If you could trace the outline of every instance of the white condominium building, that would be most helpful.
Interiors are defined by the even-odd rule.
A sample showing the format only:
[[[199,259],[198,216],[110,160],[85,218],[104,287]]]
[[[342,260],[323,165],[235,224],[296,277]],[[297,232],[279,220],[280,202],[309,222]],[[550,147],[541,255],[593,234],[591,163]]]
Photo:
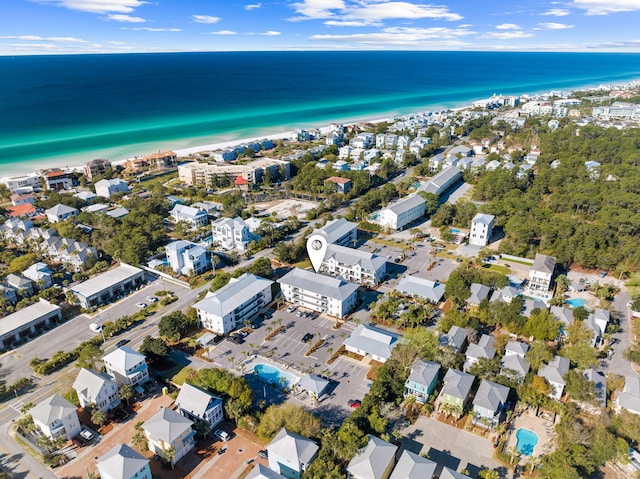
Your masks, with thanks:
[[[324,234],[327,239],[328,244],[334,244],[342,246],[348,246],[352,247],[357,239],[357,223],[350,222],[343,218],[338,219],[329,221],[322,227],[315,231],[313,233]]]
[[[306,270],[295,268],[279,280],[284,297],[288,302],[339,318],[343,318],[353,310],[356,304],[358,285],[339,278],[333,278]]]
[[[410,195],[388,206],[379,213],[378,223],[382,226],[395,230],[401,230],[407,225],[425,215],[425,201],[420,195]]]
[[[328,244],[327,251],[325,257],[320,269],[320,272],[335,276],[339,276],[348,281],[374,286],[383,280],[386,273],[386,259],[382,257],[363,251],[334,244]]]
[[[227,334],[257,313],[272,300],[271,286],[273,281],[246,273],[238,278],[232,279],[227,285],[212,293],[208,293],[206,297],[193,306],[197,311],[199,320],[202,327],[218,334]]]

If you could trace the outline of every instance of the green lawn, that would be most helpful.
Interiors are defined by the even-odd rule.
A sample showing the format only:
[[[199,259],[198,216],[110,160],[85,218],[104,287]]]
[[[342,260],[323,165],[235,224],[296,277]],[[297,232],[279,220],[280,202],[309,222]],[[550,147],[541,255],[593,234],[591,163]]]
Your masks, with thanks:
[[[372,239],[372,242],[386,245],[391,247],[395,247],[399,248],[403,250],[408,250],[412,247],[403,243],[397,243],[394,241],[377,238],[374,239]]]
[[[193,369],[187,366],[181,368],[171,377],[171,381],[176,384],[181,385],[183,385],[186,380],[193,371]]]
[[[484,265],[483,268],[489,269],[489,270],[504,274],[510,274],[511,270],[508,268],[504,266],[492,264],[490,265]]]

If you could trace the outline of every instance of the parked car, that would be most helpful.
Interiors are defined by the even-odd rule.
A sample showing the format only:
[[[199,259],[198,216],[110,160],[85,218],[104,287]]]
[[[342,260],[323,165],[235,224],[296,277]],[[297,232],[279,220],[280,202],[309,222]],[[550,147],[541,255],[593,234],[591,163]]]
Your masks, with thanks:
[[[146,299],[146,301],[153,303],[157,302],[158,300],[158,298],[154,296],[147,296]]]
[[[120,339],[116,344],[116,348],[119,348],[129,343],[131,341],[128,339]]]
[[[268,459],[268,451],[266,450],[260,450],[258,454],[259,457],[264,459]]]
[[[297,307],[293,305],[291,306],[290,306],[285,310],[289,313],[293,313],[296,309]]]
[[[114,411],[113,410],[113,415],[116,420],[116,421],[121,422],[125,420],[129,417],[129,413],[123,409],[118,409]]]
[[[243,330],[239,330],[237,333],[237,335],[243,338],[248,336],[249,333]]]
[[[348,401],[348,403],[349,407],[353,408],[357,408],[361,405],[361,401],[359,400],[352,400],[354,399]]]
[[[304,342],[308,342],[313,338],[313,334],[309,333],[307,333],[303,336],[302,341]]]
[[[89,326],[90,330],[94,332],[98,333],[102,331],[102,327],[100,324],[96,323],[91,323]]]
[[[218,429],[214,431],[214,435],[220,439],[224,441],[228,441],[230,439],[230,435],[225,431],[221,429]]]
[[[136,302],[136,307],[141,308],[139,309],[143,309],[147,307],[147,304],[146,303],[138,302],[137,304]]]
[[[86,429],[83,429],[80,434],[81,437],[88,441],[91,441],[95,436],[96,435],[92,432]]]

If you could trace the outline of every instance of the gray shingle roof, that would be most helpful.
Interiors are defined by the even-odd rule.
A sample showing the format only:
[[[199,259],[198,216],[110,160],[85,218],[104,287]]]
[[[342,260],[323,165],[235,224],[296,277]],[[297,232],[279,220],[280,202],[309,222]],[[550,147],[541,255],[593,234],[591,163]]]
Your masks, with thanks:
[[[475,376],[460,371],[455,369],[449,369],[446,374],[443,381],[444,385],[442,390],[442,394],[446,394],[464,400],[467,398],[472,387]]]
[[[450,328],[448,333],[440,336],[439,340],[440,344],[446,346],[450,346],[457,350],[461,349],[464,343],[467,338],[467,333],[465,329],[455,325]]]
[[[480,385],[476,393],[473,403],[474,405],[496,412],[507,400],[510,388],[487,380],[482,380]]]
[[[529,345],[527,343],[516,341],[510,341],[506,344],[505,351],[510,351],[522,356],[526,355],[529,349]]]
[[[432,461],[407,450],[404,450],[389,479],[431,479],[436,470],[437,464]]]
[[[489,225],[494,221],[495,217],[494,215],[478,213],[472,220],[473,223],[480,223],[485,225]]]
[[[33,418],[39,421],[40,423],[48,425],[71,414],[76,412],[76,406],[58,394],[54,394],[36,405],[29,412]]]
[[[171,443],[191,428],[193,422],[185,417],[163,406],[162,409],[145,422],[141,427],[150,434],[153,439],[162,440],[167,443]]]
[[[592,368],[588,368],[583,373],[584,377],[595,385],[595,399],[599,402],[602,407],[606,406],[606,378],[603,373]]]
[[[280,474],[273,471],[266,466],[262,464],[258,463],[251,471],[246,477],[246,479],[287,479]]]
[[[390,464],[395,460],[396,446],[385,441],[375,436],[369,435],[367,445],[357,453],[355,457],[350,461],[347,467],[347,472],[357,479],[382,479],[384,473]]]
[[[556,258],[538,253],[535,257],[534,262],[531,268],[533,270],[553,274],[555,267],[556,262]]]
[[[321,228],[315,231],[315,232],[324,234],[329,244],[333,243],[338,240],[350,231],[357,227],[357,223],[350,222],[343,218],[339,218],[328,222]]]
[[[472,283],[470,286],[471,295],[467,298],[466,302],[474,305],[478,305],[483,300],[487,299],[491,291],[490,287],[477,283]]]
[[[286,459],[288,463],[297,464],[309,464],[317,454],[319,446],[312,440],[291,432],[283,427],[270,443],[267,447],[269,454],[275,454]]]
[[[352,294],[358,289],[358,285],[339,278],[334,278],[298,268],[295,268],[278,280],[279,283],[286,284],[319,294],[333,299],[344,300]]]
[[[502,368],[511,370],[515,372],[519,376],[524,378],[529,371],[530,367],[528,361],[521,356],[517,354],[503,356],[502,361]]]
[[[444,467],[440,475],[440,479],[467,479],[471,477],[461,473],[457,472],[449,468],[445,467]]]
[[[418,384],[425,385],[430,385],[435,377],[437,379],[441,367],[439,363],[417,359],[412,365],[410,374],[407,381],[412,381]]]
[[[95,399],[98,395],[102,388],[111,383],[117,387],[116,383],[106,374],[97,372],[89,369],[81,368],[75,381],[72,387],[81,395],[87,398]]]
[[[49,209],[45,210],[45,214],[49,215],[53,215],[58,217],[66,214],[73,213],[78,213],[78,210],[72,207],[67,206],[63,204],[59,204]]]
[[[556,355],[552,361],[547,365],[540,368],[538,375],[546,379],[551,382],[564,385],[565,383],[563,376],[568,372],[570,364],[568,359]]]
[[[213,403],[222,402],[222,399],[211,394],[204,390],[185,382],[180,390],[175,402],[179,408],[189,412],[197,417],[204,418],[206,411],[210,408]]]
[[[125,444],[117,444],[98,459],[98,468],[102,477],[125,479],[130,479],[147,464],[149,463],[149,460]]]
[[[343,343],[345,346],[349,346],[386,359],[390,358],[393,348],[397,345],[398,337],[394,334],[368,325],[360,324]]]
[[[569,308],[565,308],[560,306],[551,306],[550,311],[555,317],[565,325],[569,326],[574,323],[574,318],[573,309]]]
[[[103,357],[103,361],[109,363],[120,371],[126,371],[138,364],[143,360],[147,361],[145,355],[133,350],[127,346],[123,346]]]

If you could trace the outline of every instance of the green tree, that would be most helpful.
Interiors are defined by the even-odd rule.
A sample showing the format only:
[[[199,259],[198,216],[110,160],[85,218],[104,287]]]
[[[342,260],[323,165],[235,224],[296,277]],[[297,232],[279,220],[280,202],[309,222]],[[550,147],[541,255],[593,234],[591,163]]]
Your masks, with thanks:
[[[96,407],[92,410],[91,417],[91,419],[92,423],[98,426],[101,426],[105,424],[107,420],[107,417],[105,413],[101,410]]]
[[[94,344],[89,342],[85,342],[79,352],[76,364],[76,367],[80,368],[95,369],[95,365],[97,361],[101,358],[102,354],[102,350],[98,346]]]
[[[445,284],[445,292],[446,296],[457,304],[460,305],[464,304],[466,300],[470,295],[470,291],[469,287],[458,270],[454,270]]]
[[[125,401],[128,405],[129,404],[129,400],[133,397],[134,392],[132,386],[128,384],[124,384],[120,386],[118,391],[120,399]]]
[[[317,437],[320,431],[321,420],[308,411],[298,406],[289,403],[285,403],[281,405],[273,405],[268,407],[260,420],[257,433],[260,437],[266,440],[272,439],[283,427],[292,432],[307,437]]]
[[[553,340],[557,338],[560,328],[560,322],[556,319],[552,313],[545,309],[540,309],[536,308],[531,313],[526,325],[526,333],[538,340],[544,341],[547,340]]]
[[[146,355],[150,360],[150,362],[166,360],[169,356],[169,350],[165,343],[163,339],[159,338],[153,338],[150,336],[146,336],[143,340],[142,344],[139,349],[140,353]]]
[[[145,436],[143,432],[141,431],[136,431],[132,437],[131,440],[132,445],[136,448],[141,451],[143,451],[147,449],[147,441]]]

